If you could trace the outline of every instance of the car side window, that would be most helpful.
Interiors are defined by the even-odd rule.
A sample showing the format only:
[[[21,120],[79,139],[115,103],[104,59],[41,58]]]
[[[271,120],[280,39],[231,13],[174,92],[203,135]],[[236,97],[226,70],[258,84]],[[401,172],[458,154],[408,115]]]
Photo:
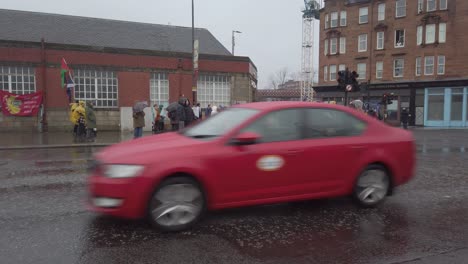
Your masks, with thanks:
[[[363,133],[367,126],[365,122],[345,112],[339,110],[320,108],[306,109],[306,138],[338,137],[359,135]]]
[[[303,116],[301,110],[297,109],[289,109],[285,110],[281,110],[272,112],[265,115],[256,120],[251,124],[240,132],[253,132],[258,134],[261,136],[260,143],[298,140],[302,138],[303,124]]]

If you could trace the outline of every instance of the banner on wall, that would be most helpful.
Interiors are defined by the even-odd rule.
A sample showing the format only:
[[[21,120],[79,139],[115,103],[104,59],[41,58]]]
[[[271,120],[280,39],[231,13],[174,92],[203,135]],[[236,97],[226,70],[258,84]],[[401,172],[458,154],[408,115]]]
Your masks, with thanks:
[[[7,116],[35,116],[38,112],[42,103],[43,97],[43,92],[39,91],[35,93],[21,95],[15,94],[0,90],[0,107],[3,114]]]

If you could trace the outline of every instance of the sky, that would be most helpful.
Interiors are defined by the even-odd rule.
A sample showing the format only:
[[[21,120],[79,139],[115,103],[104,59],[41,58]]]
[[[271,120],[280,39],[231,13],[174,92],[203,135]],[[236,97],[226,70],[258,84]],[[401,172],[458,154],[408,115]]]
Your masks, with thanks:
[[[235,55],[250,57],[258,69],[258,88],[269,88],[269,77],[283,68],[287,68],[289,72],[296,73],[300,72],[301,62],[302,30],[302,15],[301,11],[304,7],[304,0],[195,0],[195,26],[208,29],[227,49],[231,51],[231,42],[232,30],[237,30],[243,32],[236,35]],[[74,1],[52,0],[0,0],[0,8],[83,16],[160,24],[170,24],[176,26],[191,26],[191,0],[82,0]],[[318,41],[316,47],[316,53],[318,57]]]

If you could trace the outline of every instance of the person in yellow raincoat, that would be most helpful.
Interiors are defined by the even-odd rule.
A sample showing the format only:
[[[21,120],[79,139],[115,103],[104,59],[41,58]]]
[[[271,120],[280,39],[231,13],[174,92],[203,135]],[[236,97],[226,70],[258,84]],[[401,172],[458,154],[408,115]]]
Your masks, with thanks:
[[[74,133],[75,135],[79,134],[79,131],[78,131],[80,123],[80,119],[81,117],[84,121],[86,119],[85,104],[85,102],[83,101],[79,101],[77,105],[75,102],[76,106],[74,108],[72,105],[71,116],[71,120],[74,125]]]
[[[79,104],[78,100],[77,99],[74,103],[70,103],[69,105],[70,107],[69,116],[69,120],[74,124],[76,124],[76,120],[74,118],[73,113],[76,108]]]

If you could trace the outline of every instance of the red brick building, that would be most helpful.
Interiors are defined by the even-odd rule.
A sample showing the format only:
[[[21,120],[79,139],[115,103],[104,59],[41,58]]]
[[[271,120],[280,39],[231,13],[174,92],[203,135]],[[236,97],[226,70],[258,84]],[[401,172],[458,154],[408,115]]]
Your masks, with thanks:
[[[394,92],[398,97],[397,103],[390,106],[389,120],[399,124],[399,114],[402,107],[409,107],[412,117],[411,124],[430,126],[459,127],[468,126],[468,109],[467,104],[468,88],[468,51],[464,46],[468,41],[468,36],[464,29],[468,23],[468,0],[325,0],[325,7],[321,10],[320,21],[320,63],[319,86],[314,89],[323,100],[343,101],[343,92],[337,89],[337,72],[346,68],[358,72],[360,82],[368,85],[369,92],[353,93],[350,100],[357,98],[378,102],[383,92]]]
[[[0,10],[0,89],[20,94],[41,90],[45,91],[44,106],[48,130],[60,130],[69,129],[71,125],[68,120],[68,102],[65,89],[60,86],[60,62],[63,57],[73,71],[75,84],[74,99],[92,101],[97,107],[98,130],[114,130],[128,128],[124,125],[131,117],[123,116],[137,99],[166,105],[184,95],[192,101],[192,79],[191,28],[100,19],[8,10]],[[200,73],[198,83],[197,100],[204,107],[209,104],[228,105],[239,102],[248,102],[253,101],[255,93],[257,70],[252,61],[247,57],[233,56],[207,29],[196,29],[196,37],[200,42],[199,69]],[[42,114],[31,118],[8,117],[0,115],[0,131],[37,131],[41,126]]]

